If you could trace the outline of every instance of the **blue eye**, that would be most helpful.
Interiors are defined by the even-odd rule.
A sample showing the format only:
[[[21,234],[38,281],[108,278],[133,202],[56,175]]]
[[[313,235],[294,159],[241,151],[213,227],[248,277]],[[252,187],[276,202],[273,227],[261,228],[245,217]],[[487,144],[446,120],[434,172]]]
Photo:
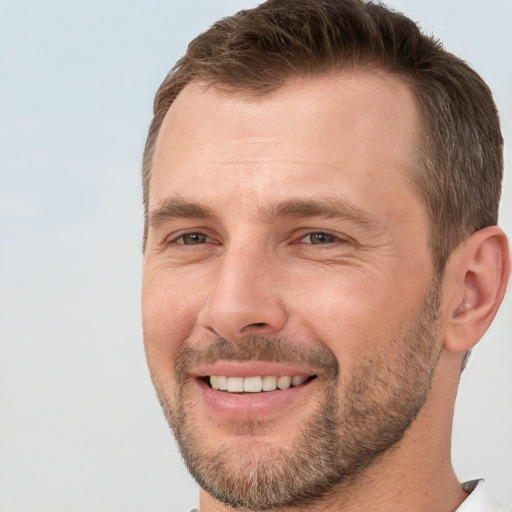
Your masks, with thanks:
[[[176,243],[184,245],[197,245],[206,243],[209,240],[208,236],[202,233],[192,232],[194,233],[187,233],[182,235],[175,240]]]
[[[322,232],[317,232],[315,233],[311,233],[305,236],[301,241],[307,243],[318,245],[322,245],[331,244],[336,242],[340,240],[337,236]]]

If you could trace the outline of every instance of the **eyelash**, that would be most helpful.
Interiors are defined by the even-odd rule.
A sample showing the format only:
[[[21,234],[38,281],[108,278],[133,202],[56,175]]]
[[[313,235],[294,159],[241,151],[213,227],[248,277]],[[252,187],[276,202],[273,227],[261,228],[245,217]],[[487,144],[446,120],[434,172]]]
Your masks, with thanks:
[[[323,231],[317,231],[311,232],[306,234],[306,235],[299,239],[298,243],[302,242],[305,239],[309,237],[311,240],[308,245],[324,245],[329,246],[341,242],[347,242],[347,240],[340,237],[331,233]],[[320,237],[322,236],[332,240],[325,243],[314,243],[311,238],[315,236]]]
[[[191,232],[183,233],[169,241],[170,244],[175,244],[187,246],[202,245],[208,240],[213,241],[213,239],[209,236],[199,231],[195,231]],[[190,237],[195,235],[200,237],[204,237],[205,240],[202,242],[188,244],[179,242],[180,239],[184,239],[184,237]]]
[[[337,243],[348,243],[347,239],[333,234],[326,231],[312,231],[299,238],[294,244],[303,243],[307,245],[317,245],[330,246]],[[183,233],[169,241],[168,243],[186,246],[203,245],[209,241],[215,243],[214,239],[203,232],[197,231],[193,231],[191,232]],[[184,242],[184,237],[193,237],[191,236],[204,237],[202,242],[192,243],[188,244]],[[323,236],[332,240],[325,243],[315,243],[310,238],[316,235],[320,237]],[[302,241],[309,237],[311,241],[308,243]],[[178,242],[181,238],[182,242]]]

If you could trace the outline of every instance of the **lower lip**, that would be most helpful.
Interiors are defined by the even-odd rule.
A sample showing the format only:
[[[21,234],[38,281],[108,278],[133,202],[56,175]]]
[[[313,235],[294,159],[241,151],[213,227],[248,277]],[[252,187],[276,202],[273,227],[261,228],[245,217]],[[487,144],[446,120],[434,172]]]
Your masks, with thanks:
[[[300,401],[305,400],[318,379],[311,380],[296,387],[291,387],[285,390],[280,390],[256,393],[247,393],[239,394],[222,391],[214,390],[203,381],[195,378],[194,382],[197,386],[202,397],[207,406],[216,416],[231,420],[236,420],[259,419],[285,413],[291,407],[296,407]]]

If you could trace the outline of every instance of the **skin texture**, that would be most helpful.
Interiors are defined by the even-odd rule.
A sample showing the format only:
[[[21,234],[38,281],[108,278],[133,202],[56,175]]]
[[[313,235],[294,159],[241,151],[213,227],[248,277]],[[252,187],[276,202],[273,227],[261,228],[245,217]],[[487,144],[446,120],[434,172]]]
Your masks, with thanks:
[[[351,431],[379,439],[379,426],[390,426],[391,417],[411,413],[410,421],[394,426],[383,455],[371,457],[313,502],[282,502],[282,510],[455,510],[465,497],[449,463],[451,419],[463,352],[478,340],[468,334],[478,318],[484,332],[497,307],[488,306],[486,316],[468,313],[503,296],[508,267],[504,257],[507,242],[495,227],[453,255],[442,282],[437,284],[428,247],[429,222],[423,205],[407,178],[414,166],[414,147],[420,137],[416,107],[411,92],[399,80],[377,73],[362,72],[350,75],[293,81],[270,96],[258,98],[190,83],[169,110],[157,141],[150,187],[150,219],[143,278],[143,316],[146,352],[152,377],[169,420],[183,441],[214,461],[222,449],[228,478],[247,479],[249,474],[284,453],[296,453],[302,434],[317,416],[334,416],[331,431],[339,436],[338,458],[343,458],[343,441],[349,440],[350,400],[375,407]],[[274,374],[279,370],[263,367],[268,359],[283,363],[282,374],[301,373],[318,377],[277,404],[258,409],[252,399],[219,405],[199,377],[210,373],[217,353],[226,363],[220,374],[242,372],[245,376]],[[478,271],[469,271],[478,249],[487,263],[503,270],[495,272],[494,285],[481,286]],[[201,511],[228,510],[211,492],[201,490]],[[331,373],[314,366],[314,351],[333,363]],[[219,339],[235,349],[219,351]],[[266,355],[258,352],[258,341],[267,348]],[[421,349],[414,351],[415,341],[421,338]],[[271,345],[283,346],[272,355]]]

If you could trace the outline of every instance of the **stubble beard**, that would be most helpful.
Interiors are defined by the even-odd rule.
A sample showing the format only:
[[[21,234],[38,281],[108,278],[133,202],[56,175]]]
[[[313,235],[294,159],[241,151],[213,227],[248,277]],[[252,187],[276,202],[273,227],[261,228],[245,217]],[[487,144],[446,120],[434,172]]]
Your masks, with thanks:
[[[272,338],[249,338],[242,343],[234,344],[224,340],[215,340],[203,352],[185,346],[176,361],[177,391],[173,397],[169,397],[154,374],[153,379],[163,410],[172,429],[187,467],[200,486],[216,500],[235,509],[259,511],[311,504],[349,487],[366,469],[400,441],[427,399],[440,352],[436,344],[439,330],[439,286],[432,285],[416,318],[404,336],[380,344],[383,350],[373,353],[371,358],[359,361],[345,381],[341,384],[339,365],[332,351],[319,341],[308,344],[315,349],[301,352],[284,340]],[[289,447],[266,447],[260,437],[266,426],[260,421],[247,421],[233,426],[239,432],[232,442],[211,448],[204,437],[208,432],[204,418],[195,415],[193,399],[187,395],[186,376],[187,368],[197,361],[210,361],[214,358],[233,360],[260,360],[284,362],[312,362],[322,370],[323,392],[316,408],[307,421],[298,426]]]

